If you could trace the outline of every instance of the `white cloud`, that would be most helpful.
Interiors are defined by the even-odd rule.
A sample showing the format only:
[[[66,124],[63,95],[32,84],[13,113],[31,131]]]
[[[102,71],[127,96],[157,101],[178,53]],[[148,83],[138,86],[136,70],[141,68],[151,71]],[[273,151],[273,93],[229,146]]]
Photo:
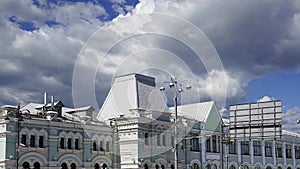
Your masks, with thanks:
[[[74,26],[73,23],[80,24],[78,23],[85,24],[99,24],[100,27],[101,23],[97,17],[103,15],[107,15],[105,9],[101,6],[92,4],[91,2],[86,3],[80,2],[77,3],[73,4],[67,4],[60,6],[55,6],[50,12],[52,17],[54,17],[55,21],[61,23],[66,26]]]
[[[257,100],[257,102],[264,102],[268,101],[277,100],[273,97],[267,96],[263,96],[263,97]]]
[[[244,79],[240,77],[239,78],[238,74],[234,75],[229,72],[216,70],[214,70],[210,72],[203,78],[199,77],[198,83],[200,92],[200,95],[204,96],[208,96],[212,99],[210,100],[216,101],[219,105],[221,110],[222,109],[224,105],[220,105],[224,99],[242,98],[245,94],[244,86],[245,87],[247,83],[247,82],[242,80]]]
[[[0,63],[7,66],[2,66],[0,71],[1,83],[0,90],[8,94],[2,95],[0,102],[4,104],[16,104],[21,101],[27,102],[31,100],[36,100],[45,90],[64,100],[67,105],[71,105],[71,80],[73,68],[76,59],[81,48],[92,33],[94,33],[103,23],[97,17],[106,15],[105,9],[97,4],[85,3],[69,3],[61,5],[51,4],[51,8],[40,8],[33,4],[32,0],[13,0],[7,1],[5,0],[0,2],[0,25],[1,37],[0,46],[1,54]],[[28,31],[22,30],[19,26],[19,21],[29,22],[33,22],[37,29],[32,31]],[[49,26],[44,23],[48,21],[52,21],[59,24]],[[17,18],[17,22],[12,22],[8,19],[13,16]],[[15,94],[15,98],[11,97]]]
[[[213,70],[207,72],[204,66],[193,57],[188,57],[193,53],[183,48],[184,44],[173,39],[147,35],[143,35],[144,39],[140,37],[129,37],[130,41],[123,40],[124,44],[116,47],[111,52],[100,69],[104,70],[101,79],[98,74],[96,81],[111,81],[111,76],[119,70],[135,71],[134,67],[162,66],[180,78],[187,79],[190,75],[184,66],[169,60],[168,57],[150,56],[153,51],[147,53],[141,51],[151,48],[157,48],[172,52],[186,63],[196,76],[197,82],[194,87],[204,99],[211,98],[219,102],[225,97],[239,102],[246,94],[245,88],[250,80],[264,75],[271,71],[299,68],[300,63],[298,58],[300,39],[299,34],[300,26],[300,5],[297,0],[284,3],[277,1],[268,2],[256,0],[252,1],[246,1],[230,0],[225,2],[216,0],[182,0],[178,1],[154,0],[141,0],[132,13],[124,14],[132,7],[124,5],[124,0],[113,0],[121,15],[110,22],[103,23],[97,18],[100,16],[104,17],[108,15],[102,6],[91,3],[63,3],[58,5],[50,3],[51,8],[40,8],[32,4],[32,0],[2,0],[0,4],[0,31],[2,32],[0,44],[1,56],[0,63],[7,64],[7,69],[0,72],[1,79],[5,79],[1,88],[8,86],[12,88],[19,87],[21,81],[28,81],[36,91],[48,87],[44,84],[38,88],[35,80],[45,76],[53,77],[52,82],[63,88],[71,86],[72,68],[81,48],[92,34],[96,31],[103,31],[100,37],[94,37],[94,42],[91,47],[96,49],[87,53],[93,56],[91,60],[85,62],[87,67],[94,65],[99,55],[103,55],[108,51],[105,51],[112,42],[122,43],[120,38],[125,35],[138,34],[149,31],[168,30],[169,34],[181,32],[179,41],[194,36],[193,32],[180,30],[181,26],[175,23],[169,24],[162,20],[156,20],[155,24],[149,25],[151,18],[143,17],[135,17],[142,13],[159,12],[186,19],[204,32],[212,42],[221,58],[225,71]],[[29,32],[19,29],[19,24],[8,21],[10,16],[16,16],[19,21],[32,21],[39,29]],[[142,53],[148,57],[141,59],[137,56],[129,59],[126,66],[120,63],[125,63],[124,58],[136,54]],[[49,20],[59,23],[50,27],[43,23]],[[202,44],[191,43],[199,48],[204,49]],[[40,0],[40,4],[44,6],[48,5],[46,1]],[[96,90],[108,89],[110,86],[102,86]],[[25,89],[18,91],[26,93],[29,89]]]
[[[297,107],[293,107],[289,109],[284,113],[283,114],[283,129],[290,131],[297,132],[295,133],[300,133],[300,124],[297,124],[297,120],[299,120],[300,118],[300,107],[296,106]]]
[[[106,32],[102,39],[98,37],[92,46],[97,48],[97,44],[102,44],[107,45],[112,41],[119,39],[118,44],[124,41],[120,38],[127,35],[138,34],[149,31],[155,32],[158,30],[168,30],[168,35],[176,32],[180,40],[195,36],[192,32],[181,30],[181,25],[169,22],[167,24],[163,19],[151,20],[154,18],[148,17],[139,17],[145,13],[158,12],[165,13],[175,18],[180,17],[185,19],[199,28],[209,37],[219,53],[225,69],[224,72],[217,70],[211,70],[206,73],[204,68],[195,72],[198,82],[196,90],[200,92],[200,96],[205,99],[210,98],[220,103],[225,98],[235,101],[241,101],[246,94],[245,88],[249,81],[262,76],[271,71],[285,69],[285,63],[291,66],[289,68],[298,66],[290,62],[282,62],[286,49],[277,43],[289,32],[291,25],[288,30],[283,26],[281,26],[281,22],[291,24],[291,17],[285,15],[285,10],[293,8],[293,5],[282,5],[276,2],[270,3],[259,1],[244,2],[233,0],[226,2],[222,2],[214,0],[184,1],[141,0],[132,13],[125,15],[121,15],[103,28]],[[153,36],[147,36],[146,40],[142,41],[137,45],[134,41],[126,42],[125,49],[121,46],[115,47],[116,53],[108,55],[110,64],[103,65],[101,68],[107,73],[113,74],[117,67],[123,62],[122,57],[125,58],[141,50],[144,50],[150,47],[168,50],[180,57],[180,52],[184,53],[180,49],[175,43],[165,42],[164,38],[157,38]],[[185,75],[185,70],[177,66],[170,64],[166,58],[161,57],[155,61],[148,61],[149,57],[145,57],[142,59],[134,60],[121,68],[128,70],[123,72],[129,72],[133,69],[130,65],[141,65],[147,68],[151,63],[158,67],[160,63],[164,64],[166,70],[173,70],[172,66],[176,67],[175,71],[180,72]],[[180,58],[189,63],[188,67],[192,69],[203,66],[188,59],[185,56]],[[282,53],[273,53],[276,48],[282,49]],[[99,55],[106,54],[99,46]],[[204,48],[202,44],[197,44],[199,49]],[[130,39],[137,39],[140,37],[130,37]],[[212,65],[216,60],[210,61],[208,60]],[[277,19],[277,17],[281,17],[283,21]],[[298,22],[297,18],[292,20]]]

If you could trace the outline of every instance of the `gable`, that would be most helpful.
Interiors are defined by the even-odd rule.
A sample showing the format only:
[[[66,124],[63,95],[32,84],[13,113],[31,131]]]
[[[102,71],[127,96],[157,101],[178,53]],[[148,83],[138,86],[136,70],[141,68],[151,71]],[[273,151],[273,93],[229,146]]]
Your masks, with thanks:
[[[214,106],[212,106],[210,111],[206,119],[204,129],[208,131],[217,132],[221,131],[220,130],[220,125],[222,121],[221,117],[215,104],[212,105]]]

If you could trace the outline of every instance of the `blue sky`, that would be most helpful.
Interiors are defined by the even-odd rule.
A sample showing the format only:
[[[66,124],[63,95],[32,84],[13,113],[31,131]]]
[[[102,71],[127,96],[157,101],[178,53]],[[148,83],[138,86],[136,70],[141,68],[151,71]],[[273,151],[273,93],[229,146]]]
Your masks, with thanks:
[[[92,82],[81,82],[95,84],[95,90],[87,91],[97,96],[97,101],[100,107],[110,87],[114,76],[137,69],[132,69],[139,67],[138,71],[144,73],[155,76],[159,81],[163,81],[171,75],[175,75],[183,79],[190,78],[188,69],[192,72],[194,93],[198,93],[189,102],[199,101],[210,100],[216,100],[220,109],[236,103],[255,102],[260,99],[281,99],[284,106],[285,123],[287,128],[296,131],[295,124],[288,122],[300,117],[300,102],[298,97],[300,82],[300,2],[296,0],[284,1],[279,0],[269,1],[255,0],[251,1],[231,0],[227,1],[213,0],[198,0],[194,1],[186,0],[176,1],[150,0],[15,0],[1,0],[0,5],[0,63],[5,66],[0,67],[0,105],[42,101],[44,91],[64,101],[67,106],[73,106],[74,69],[81,55],[88,51],[90,56],[97,55],[105,55],[102,65],[96,68],[97,72]],[[198,56],[191,50],[198,46],[200,50],[207,44],[212,44],[223,67],[209,70],[205,64],[199,58],[208,56],[212,53],[202,53],[206,56]],[[171,19],[165,21],[161,18],[154,18],[155,22],[151,22],[147,16],[152,13],[167,14]],[[182,42],[186,39],[195,36],[199,39],[205,37],[201,42],[205,44],[195,44],[191,41]],[[158,32],[167,30],[172,36],[153,34],[139,34],[147,31]],[[97,56],[87,62],[86,71],[96,64]],[[191,33],[189,28],[196,28],[206,36]],[[108,52],[103,50],[114,41],[118,43]],[[82,105],[89,104],[89,100],[83,97]],[[173,38],[177,35],[183,37],[178,39]],[[142,70],[150,66],[152,70]],[[131,35],[127,40],[121,38]],[[182,23],[187,25],[178,25]]]
[[[248,84],[247,89],[247,95],[245,99],[246,102],[252,101],[260,97],[267,96],[272,96],[272,98],[282,100],[283,104],[285,107],[282,109],[286,110],[291,107],[297,106],[300,105],[300,100],[296,98],[300,97],[299,96],[297,91],[300,91],[300,76],[298,71],[293,71],[295,72],[279,72],[271,73],[263,77],[253,80]]]

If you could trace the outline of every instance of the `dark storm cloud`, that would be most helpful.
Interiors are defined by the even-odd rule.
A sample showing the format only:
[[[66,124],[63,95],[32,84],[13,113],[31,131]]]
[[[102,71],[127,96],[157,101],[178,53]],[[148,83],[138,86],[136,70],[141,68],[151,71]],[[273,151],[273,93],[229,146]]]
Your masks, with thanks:
[[[299,5],[295,4],[295,1],[242,1],[232,0],[230,1],[214,1],[209,4],[206,10],[195,16],[199,16],[196,18],[191,18],[191,21],[204,31],[212,41],[220,55],[222,62],[227,70],[250,72],[255,76],[261,76],[271,71],[283,69],[290,70],[299,67],[300,63],[300,56],[299,58],[300,48],[296,47],[300,45],[299,37],[295,36],[296,31],[300,30],[299,23]]]

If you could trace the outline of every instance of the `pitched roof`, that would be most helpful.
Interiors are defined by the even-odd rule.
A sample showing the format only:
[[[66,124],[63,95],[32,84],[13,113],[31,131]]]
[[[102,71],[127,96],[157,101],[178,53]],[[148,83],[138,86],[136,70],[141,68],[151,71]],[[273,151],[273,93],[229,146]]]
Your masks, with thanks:
[[[177,106],[177,109],[178,115],[183,116],[188,118],[198,120],[196,121],[204,122],[206,121],[210,112],[214,105],[214,103],[213,101],[209,101],[207,102],[203,102],[191,104]],[[174,107],[170,107],[170,111],[175,112]]]
[[[282,135],[287,136],[289,136],[300,137],[300,134],[293,132],[285,130],[282,130]]]
[[[88,110],[93,111],[94,111],[94,108],[91,106],[84,106],[86,107],[73,108],[69,108],[63,107],[62,110],[63,112],[70,113],[78,112],[83,111],[90,111]]]
[[[31,103],[33,102],[29,103],[19,109],[23,110],[27,110],[31,113],[29,114],[36,115],[38,111],[36,108],[42,106],[43,106],[43,104],[37,103]]]
[[[116,77],[108,95],[105,100],[100,110],[97,118],[107,120],[111,118],[119,117],[120,115],[124,115],[128,117],[132,115],[131,109],[139,109],[148,110],[163,111],[168,110],[166,105],[162,94],[159,89],[155,85],[155,78],[138,74],[129,74],[122,76]]]

